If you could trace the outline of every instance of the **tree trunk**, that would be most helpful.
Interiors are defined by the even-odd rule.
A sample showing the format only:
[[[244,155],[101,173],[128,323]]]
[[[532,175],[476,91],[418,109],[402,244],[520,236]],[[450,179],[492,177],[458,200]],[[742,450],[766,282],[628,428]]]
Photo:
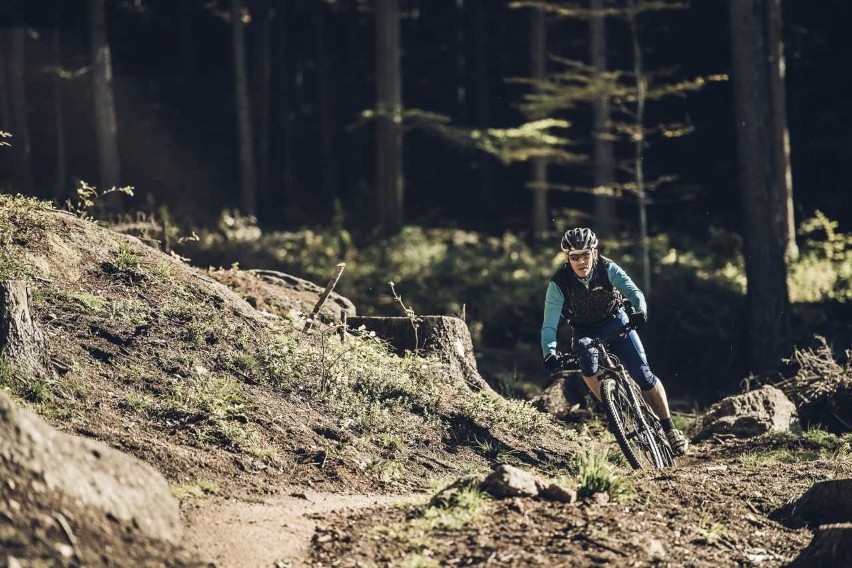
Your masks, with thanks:
[[[271,30],[273,22],[273,9],[270,3],[264,2],[260,7],[258,14],[259,22],[259,29],[257,51],[257,122],[258,196],[261,211],[272,213],[269,207],[270,136],[269,132],[271,69]]]
[[[384,235],[392,235],[400,232],[403,222],[403,211],[404,187],[402,167],[402,152],[403,148],[402,125],[401,78],[399,34],[399,0],[375,0],[376,61],[377,117],[376,121],[377,133],[377,163],[376,188],[377,226]]]
[[[417,318],[417,329],[408,317],[372,317],[356,316],[347,319],[347,326],[351,329],[357,329],[363,326],[366,331],[374,331],[377,336],[387,341],[400,356],[407,351],[418,351],[425,355],[434,354],[447,366],[451,377],[459,378],[474,390],[492,390],[478,372],[470,333],[465,322],[459,318],[444,316],[421,316]]]
[[[11,107],[10,85],[8,69],[8,47],[9,43],[8,32],[0,30],[0,119],[7,130],[11,122],[11,118],[12,114]]]
[[[593,101],[594,124],[593,128],[594,146],[593,150],[594,170],[594,187],[611,189],[615,179],[615,161],[612,141],[609,96],[601,92]],[[591,0],[591,8],[594,13],[590,19],[590,54],[591,64],[598,77],[607,70],[607,55],[605,17],[603,14],[604,0]],[[602,234],[611,235],[616,228],[616,201],[612,197],[596,194],[594,198],[594,216],[597,230]]]
[[[67,164],[65,133],[65,125],[63,104],[64,81],[60,73],[62,66],[61,35],[61,12],[57,8],[53,37],[54,76],[53,81],[54,95],[54,116],[56,147],[54,188],[53,193],[54,201],[60,203],[66,196]]]
[[[21,380],[27,381],[35,377],[50,378],[52,371],[44,335],[30,313],[30,293],[25,283],[18,281],[0,281],[0,357],[11,361]]]
[[[11,116],[10,129],[13,136],[11,140],[14,165],[15,181],[18,191],[27,194],[31,193],[33,186],[31,147],[29,129],[26,84],[25,45],[26,37],[25,28],[20,24],[8,30],[8,72]]]
[[[105,10],[105,0],[89,0],[90,42],[92,67],[95,127],[100,190],[105,191],[119,186],[121,165],[118,148],[117,123],[113,91],[111,56],[107,33]],[[112,194],[103,205],[109,210],[114,211],[121,205],[116,194]]]
[[[778,174],[786,169],[777,162],[781,154],[777,148],[783,144],[784,129],[777,124],[778,114],[773,109],[773,75],[777,70],[777,62],[771,63],[770,57],[778,48],[767,43],[767,19],[773,0],[730,0],[736,126],[738,138],[738,155],[744,230],[744,252],[748,285],[747,298],[747,339],[750,370],[758,372],[776,368],[790,348],[789,301],[785,255],[788,248],[789,198],[785,177]]]
[[[467,115],[467,58],[466,54],[467,44],[464,21],[464,6],[465,0],[455,0],[456,8],[453,22],[455,27],[455,85],[457,112],[457,120],[462,123],[466,121]]]
[[[548,162],[545,158],[535,158],[532,165],[532,182],[531,186],[532,198],[532,227],[533,237],[537,239],[542,238],[548,229],[547,200],[548,192],[547,188],[548,180],[547,172]],[[531,27],[530,31],[531,39],[530,45],[531,65],[531,74],[533,79],[543,81],[546,77],[546,16],[544,10],[532,9],[531,14]]]
[[[839,566],[848,566],[849,559],[852,558],[852,523],[846,523],[824,525],[817,528],[810,544],[802,551],[798,557],[788,564],[786,568],[801,568]]]
[[[358,45],[359,22],[360,18],[357,0],[341,0],[340,5],[345,28],[343,40],[345,47],[344,69],[342,75],[342,80],[345,86],[340,90],[346,94],[340,106],[343,124],[349,124],[357,121],[360,113],[364,106],[360,98],[361,86],[360,52]],[[364,146],[361,140],[363,129],[355,129],[345,132],[343,144],[345,151],[341,153],[341,157],[345,162],[338,183],[338,191],[344,199],[356,195],[360,188],[363,172],[362,163]]]
[[[312,3],[312,14],[315,39],[316,57],[317,101],[318,101],[320,152],[321,184],[323,201],[329,203],[336,197],[335,180],[334,135],[330,95],[328,63],[328,55],[326,47],[326,24],[323,12],[324,3],[316,1]]]
[[[644,181],[644,157],[645,135],[644,117],[647,94],[647,79],[644,69],[644,61],[639,34],[636,0],[628,0],[628,14],[633,56],[633,71],[636,83],[636,108],[634,128],[634,178],[638,200],[638,205],[640,240],[640,254],[642,269],[642,288],[645,295],[650,295],[651,291],[649,246],[647,212],[648,201]]]
[[[284,205],[284,220],[288,222],[296,222],[291,212],[293,202],[295,198],[293,190],[292,138],[291,101],[290,89],[289,56],[287,47],[288,33],[287,25],[288,21],[288,0],[278,0],[277,7],[278,29],[278,45],[277,56],[278,78],[278,109],[276,154],[280,165],[276,172],[276,179],[280,184],[279,192],[281,201]]]
[[[775,164],[778,170],[775,174],[782,181],[786,199],[785,254],[788,262],[798,257],[798,249],[795,238],[795,225],[793,199],[793,185],[792,181],[790,137],[787,125],[785,80],[786,70],[782,29],[782,0],[768,0],[767,5],[767,21],[769,57],[768,62],[770,77],[770,101],[775,129],[773,137],[779,139],[774,146],[776,153]]]
[[[194,79],[198,69],[198,48],[195,30],[195,23],[198,18],[198,11],[192,2],[179,2],[180,30],[180,58],[179,67],[180,71],[176,77],[179,90],[187,98],[190,92],[187,87]]]
[[[474,81],[474,111],[476,127],[483,132],[487,131],[490,126],[489,80],[488,65],[488,37],[486,15],[485,0],[471,0],[473,59]],[[497,209],[494,191],[494,167],[493,158],[487,154],[478,156],[477,165],[479,177],[479,197],[477,207],[480,218],[488,225],[495,223],[495,213]]]
[[[795,505],[793,514],[813,526],[843,522],[852,522],[852,478],[821,481],[813,484],[798,500]]]
[[[236,106],[238,142],[240,206],[242,214],[252,216],[256,215],[256,198],[257,192],[256,169],[248,82],[244,33],[244,25],[242,19],[242,0],[232,0],[231,9],[232,39],[232,47],[234,62],[235,100]]]

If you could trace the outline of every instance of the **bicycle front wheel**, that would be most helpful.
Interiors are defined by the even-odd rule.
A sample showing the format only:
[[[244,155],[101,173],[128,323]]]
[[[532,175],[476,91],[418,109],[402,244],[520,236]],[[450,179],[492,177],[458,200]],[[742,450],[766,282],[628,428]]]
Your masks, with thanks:
[[[601,397],[608,419],[611,430],[622,452],[634,469],[652,468],[659,469],[665,467],[665,462],[659,447],[655,442],[653,433],[641,413],[640,405],[631,400],[630,395],[622,383],[613,378],[605,378],[600,383]]]

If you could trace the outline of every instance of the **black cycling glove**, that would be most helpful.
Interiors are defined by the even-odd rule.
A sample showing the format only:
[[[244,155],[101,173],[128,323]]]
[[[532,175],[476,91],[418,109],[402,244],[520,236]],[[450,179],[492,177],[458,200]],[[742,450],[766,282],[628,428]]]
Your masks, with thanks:
[[[561,361],[557,354],[551,351],[544,359],[544,365],[546,369],[550,371],[554,371],[559,370],[561,365]]]
[[[629,321],[630,325],[636,329],[640,329],[647,323],[648,319],[646,312],[639,311],[637,312],[633,312],[629,314]]]

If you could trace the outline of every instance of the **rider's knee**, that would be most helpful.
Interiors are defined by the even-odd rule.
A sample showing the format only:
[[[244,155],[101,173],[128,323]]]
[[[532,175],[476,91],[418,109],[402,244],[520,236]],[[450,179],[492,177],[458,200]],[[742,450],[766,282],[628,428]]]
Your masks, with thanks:
[[[659,380],[651,371],[648,367],[643,366],[640,373],[634,378],[642,391],[648,391],[653,389],[658,384]]]
[[[584,376],[589,376],[589,377],[597,375],[599,369],[598,360],[598,348],[588,346],[592,344],[592,338],[584,337],[577,340],[577,345],[582,349],[579,362],[581,370]]]

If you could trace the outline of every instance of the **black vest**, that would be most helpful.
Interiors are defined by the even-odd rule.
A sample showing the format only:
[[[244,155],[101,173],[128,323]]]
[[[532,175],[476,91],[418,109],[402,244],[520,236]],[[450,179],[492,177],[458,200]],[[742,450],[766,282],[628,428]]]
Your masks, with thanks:
[[[566,263],[556,271],[551,280],[558,286],[563,295],[564,299],[562,314],[572,325],[589,325],[602,323],[614,317],[622,306],[623,298],[622,294],[612,286],[608,276],[608,268],[612,261],[600,255],[593,270],[588,288],[578,279],[570,265]]]

